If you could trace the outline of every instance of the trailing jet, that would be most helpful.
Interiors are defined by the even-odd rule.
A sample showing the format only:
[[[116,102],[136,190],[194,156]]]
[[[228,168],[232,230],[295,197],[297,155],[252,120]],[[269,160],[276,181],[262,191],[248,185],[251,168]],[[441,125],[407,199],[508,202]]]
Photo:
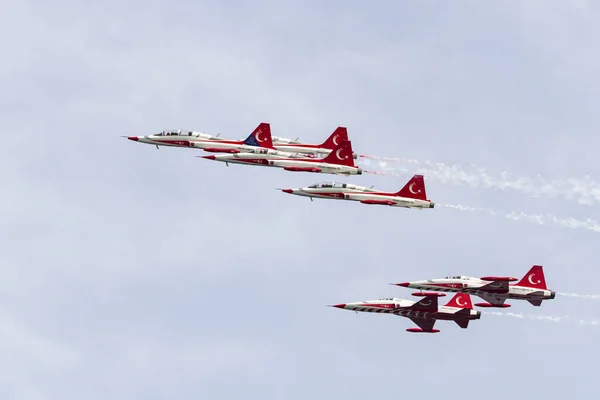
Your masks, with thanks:
[[[469,295],[464,293],[457,293],[445,306],[438,306],[438,298],[446,295],[439,293],[416,292],[412,295],[425,297],[417,302],[395,298],[384,298],[377,300],[332,305],[334,307],[354,311],[392,314],[409,318],[419,327],[417,328],[409,328],[405,331],[416,333],[436,333],[441,331],[433,328],[437,320],[450,320],[456,322],[461,328],[466,329],[470,320],[480,319],[481,315],[480,311],[473,310],[471,300]]]
[[[363,171],[354,164],[352,147],[350,141],[343,141],[337,148],[324,158],[304,158],[282,157],[266,154],[248,153],[226,154],[210,155],[201,157],[210,160],[224,162],[227,164],[231,163],[282,168],[287,171],[300,172],[326,173],[340,175],[360,175]]]
[[[166,131],[156,134],[147,136],[127,137],[130,140],[154,145],[159,146],[167,146],[184,147],[202,149],[208,152],[227,153],[238,153],[246,151],[250,151],[259,148],[263,148],[276,151],[272,144],[270,128],[270,124],[264,122],[259,124],[253,132],[244,140],[232,140],[222,139],[216,136],[190,131],[186,132],[176,131]]]
[[[489,307],[506,308],[512,305],[504,303],[508,299],[526,300],[534,306],[540,306],[543,300],[555,299],[556,293],[547,289],[546,283],[542,266],[534,265],[517,284],[511,285],[507,283],[519,280],[513,277],[507,277],[487,276],[479,278],[464,276],[457,276],[420,281],[406,282],[395,284],[398,286],[443,292],[456,292],[467,293],[478,296],[488,303],[475,303],[479,307]]]
[[[318,198],[358,201],[363,204],[378,205],[421,209],[426,208],[434,208],[435,203],[427,199],[423,175],[414,175],[400,191],[394,193],[390,192],[382,192],[369,188],[352,184],[333,182],[314,184],[308,187],[292,189],[280,189],[286,193],[308,197],[311,199]]]
[[[299,142],[296,140],[273,136],[272,138],[274,147],[279,150],[295,153],[314,154],[320,157],[324,157],[330,153],[340,144],[348,139],[347,127],[338,126],[334,131],[322,144],[311,144]],[[358,154],[353,153],[353,158],[358,159]]]

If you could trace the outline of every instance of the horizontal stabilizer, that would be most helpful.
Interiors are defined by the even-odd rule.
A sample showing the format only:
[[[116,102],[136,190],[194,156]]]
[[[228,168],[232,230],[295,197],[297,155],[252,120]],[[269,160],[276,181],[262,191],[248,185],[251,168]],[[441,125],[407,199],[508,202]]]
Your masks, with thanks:
[[[526,301],[530,302],[533,306],[541,306],[542,302],[542,300],[536,299],[530,299]]]
[[[456,324],[460,327],[464,329],[468,328],[469,320],[464,320],[460,319],[462,320],[455,320]]]

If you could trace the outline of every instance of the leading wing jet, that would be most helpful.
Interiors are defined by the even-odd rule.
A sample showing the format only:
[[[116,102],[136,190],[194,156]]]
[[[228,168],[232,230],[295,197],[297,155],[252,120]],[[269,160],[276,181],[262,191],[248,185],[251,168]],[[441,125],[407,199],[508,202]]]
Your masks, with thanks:
[[[283,192],[304,197],[330,199],[357,201],[363,204],[374,205],[384,205],[396,207],[400,207],[420,209],[427,208],[434,208],[435,203],[427,199],[423,175],[415,175],[397,192],[383,192],[357,185],[335,182],[318,183],[307,187],[291,189],[281,189]]]
[[[177,130],[167,130],[154,134],[143,136],[131,136],[125,137],[129,140],[141,143],[154,145],[158,148],[159,146],[178,147],[193,147],[191,143],[198,140],[205,140],[209,141],[213,140],[218,141],[223,141],[217,136],[204,133],[192,131],[183,131],[179,129]]]
[[[276,151],[272,143],[270,127],[269,123],[261,122],[245,140],[236,140],[224,139],[211,135],[192,131],[184,132],[180,130],[174,131],[164,131],[157,134],[145,136],[138,136],[126,137],[130,140],[142,143],[151,144],[157,146],[163,146],[184,147],[202,149],[208,152],[225,153],[231,153],[233,154],[260,148],[268,149],[272,151]]]
[[[508,284],[519,279],[512,277],[488,276],[481,277],[455,276],[428,280],[398,283],[394,285],[425,290],[432,290],[440,292],[455,292],[468,293],[482,298],[487,303],[476,303],[475,306],[482,307],[489,307],[506,308],[512,305],[504,303],[508,299],[525,300],[535,306],[540,306],[544,300],[555,299],[556,292],[549,290],[548,291],[542,266],[534,265],[517,284],[512,285]]]
[[[471,300],[469,295],[464,293],[458,293],[444,306],[438,306],[438,298],[446,295],[438,293],[417,292],[412,295],[425,297],[417,302],[395,298],[384,298],[377,300],[366,301],[333,305],[332,307],[354,311],[393,314],[411,319],[419,328],[409,328],[405,331],[416,333],[436,333],[441,331],[433,327],[437,320],[448,320],[453,321],[463,329],[468,327],[469,321],[473,320],[480,319],[481,315],[480,311],[473,310]]]
[[[339,126],[334,131],[322,144],[311,144],[299,142],[295,140],[274,136],[272,138],[274,147],[278,150],[294,153],[310,154],[314,154],[318,157],[324,157],[331,153],[335,149],[344,141],[349,140],[346,126]],[[358,154],[353,152],[352,157],[357,160]]]
[[[340,175],[361,175],[363,170],[354,164],[352,146],[350,141],[344,141],[331,152],[330,154],[323,158],[306,158],[282,157],[270,154],[244,153],[210,155],[201,157],[210,160],[224,162],[228,165],[230,163],[281,168],[287,171],[300,172],[326,173]]]

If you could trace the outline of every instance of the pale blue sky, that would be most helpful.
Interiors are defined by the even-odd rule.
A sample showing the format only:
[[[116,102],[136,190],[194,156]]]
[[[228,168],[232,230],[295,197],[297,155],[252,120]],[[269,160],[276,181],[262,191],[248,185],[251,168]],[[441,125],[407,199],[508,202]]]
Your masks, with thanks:
[[[561,179],[600,176],[597,159],[598,135],[600,6],[585,1],[435,2],[286,1],[228,2],[107,1],[103,2],[4,0],[0,17],[0,126],[7,141],[1,146],[0,247],[0,398],[5,399],[307,399],[362,399],[430,396],[459,399],[476,395],[496,400],[508,397],[573,398],[594,393],[600,327],[484,315],[464,331],[452,322],[438,321],[439,335],[416,335],[405,332],[411,321],[386,315],[355,314],[325,305],[392,296],[410,298],[410,291],[387,283],[457,274],[522,276],[534,263],[544,265],[548,285],[558,292],[598,293],[598,233],[543,226],[443,208],[420,211],[305,199],[280,193],[274,188],[303,186],[332,176],[288,173],[280,170],[225,165],[193,157],[205,153],[183,149],[157,149],[120,138],[180,127],[242,139],[261,121],[270,122],[274,134],[320,143],[338,125],[347,126],[355,151],[365,154],[477,165],[492,171]],[[561,217],[600,219],[596,206],[511,192],[426,181],[432,201],[531,213],[549,212]],[[537,309],[525,302],[513,302],[512,313],[600,319],[597,301],[559,297]],[[366,175],[336,179],[398,191],[406,179]]]

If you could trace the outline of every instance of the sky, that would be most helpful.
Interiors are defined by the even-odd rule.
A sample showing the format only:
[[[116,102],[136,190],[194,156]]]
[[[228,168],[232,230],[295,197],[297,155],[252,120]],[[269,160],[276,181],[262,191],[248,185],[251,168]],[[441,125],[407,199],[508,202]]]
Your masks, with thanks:
[[[412,321],[387,315],[357,314],[326,305],[390,297],[411,299],[410,290],[389,283],[457,275],[522,277],[532,265],[543,265],[549,288],[560,293],[598,294],[598,231],[444,207],[449,205],[597,221],[600,167],[597,161],[598,134],[600,6],[590,1],[433,2],[359,1],[105,1],[101,2],[4,0],[0,12],[0,126],[5,140],[0,149],[0,397],[4,399],[306,399],[442,396],[448,400],[481,395],[493,400],[514,396],[568,398],[594,394],[600,330],[600,300],[559,295],[539,308],[516,300],[508,311],[524,318],[485,313],[466,330],[449,321],[438,321],[438,335],[406,333]],[[320,144],[337,126],[346,126],[357,154],[403,159],[395,162],[359,159],[363,169],[385,171],[387,175],[366,174],[350,178],[224,164],[197,158],[201,150],[151,147],[122,138],[182,128],[241,140],[262,121],[271,123],[272,134]],[[330,200],[311,201],[276,191],[334,179],[397,192],[417,169],[424,167],[428,197],[441,207],[421,211]],[[505,185],[509,178],[529,182],[527,191]],[[494,185],[476,180],[483,172],[493,176]]]

